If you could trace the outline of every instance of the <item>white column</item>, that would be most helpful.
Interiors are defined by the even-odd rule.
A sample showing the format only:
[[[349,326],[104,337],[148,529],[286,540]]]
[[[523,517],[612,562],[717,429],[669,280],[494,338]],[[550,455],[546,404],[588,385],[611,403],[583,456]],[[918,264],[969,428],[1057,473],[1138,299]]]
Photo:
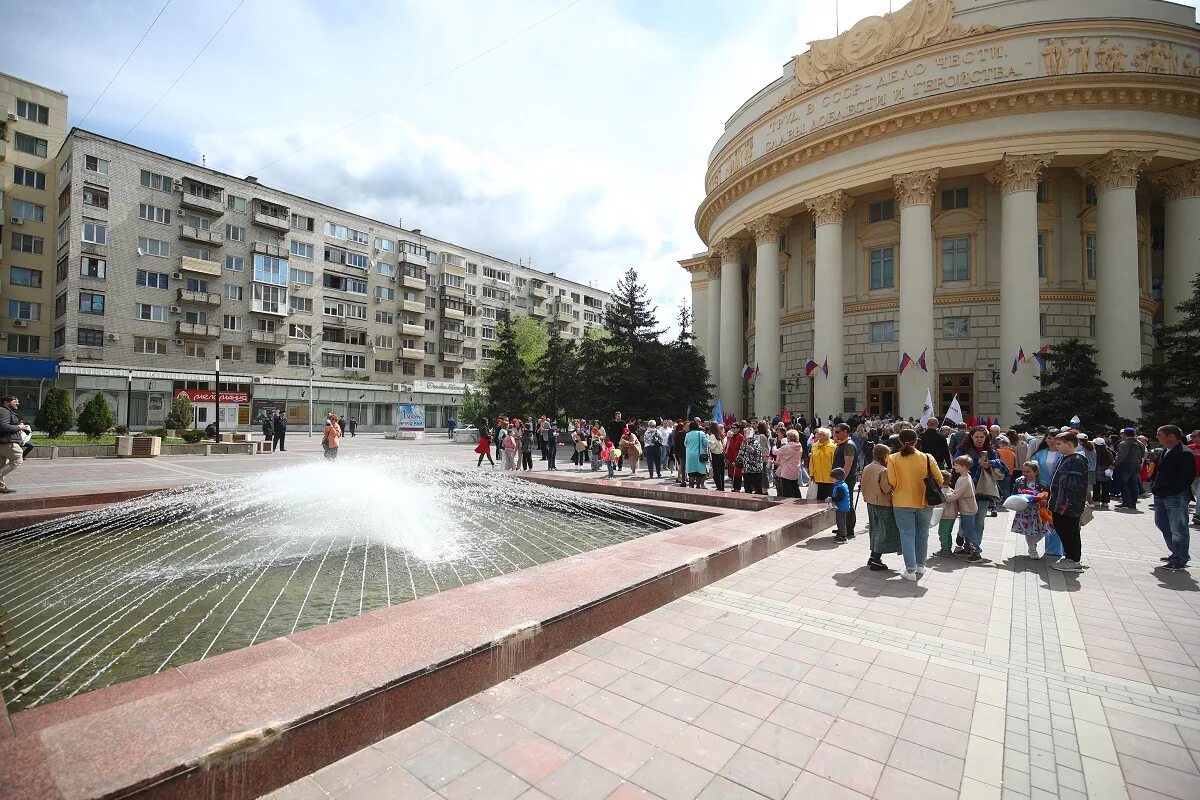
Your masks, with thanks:
[[[1200,159],[1151,175],[1153,182],[1162,189],[1164,197],[1164,282],[1163,291],[1164,321],[1167,326],[1182,322],[1182,315],[1177,310],[1178,305],[1192,296],[1192,282],[1200,271]]]
[[[1012,156],[1006,155],[1001,162],[988,173],[988,178],[999,185],[1002,192],[1000,306],[1000,353],[997,365],[1001,378],[1000,421],[1007,426],[1019,421],[1019,399],[1038,388],[1036,362],[1019,363],[1016,375],[1011,372],[1012,362],[1022,350],[1028,358],[1040,349],[1040,284],[1037,267],[1037,187],[1042,170],[1052,162],[1055,153]]]
[[[742,241],[735,239],[725,239],[717,243],[716,249],[721,259],[720,341],[719,348],[719,395],[724,413],[735,414],[739,419],[745,415],[742,406],[742,381],[741,372],[745,362],[745,333],[742,290],[741,265]]]
[[[690,331],[694,338],[694,343],[701,352],[706,354],[708,350],[705,340],[707,333],[706,327],[707,311],[707,294],[708,290],[707,279],[698,275],[693,275],[690,282],[691,296],[691,326]]]
[[[933,309],[934,272],[935,268],[932,227],[932,203],[937,187],[938,168],[911,172],[893,176],[900,216],[899,289],[898,337],[900,354],[907,353],[914,362],[898,377],[898,407],[900,416],[919,418],[922,413],[926,391],[934,388],[935,365]],[[917,363],[924,352],[928,372],[921,369]]]
[[[711,381],[714,386],[714,397],[719,397],[719,380],[721,317],[721,292],[720,263],[718,258],[709,257],[708,266],[707,316],[706,320],[705,353]]]
[[[843,190],[836,190],[805,202],[816,221],[813,341],[813,359],[822,366],[828,360],[829,371],[827,376],[820,368],[813,373],[815,413],[824,420],[841,412],[845,371],[843,335],[843,263],[842,226],[845,212],[854,202]]]
[[[1097,193],[1097,278],[1096,305],[1097,329],[1096,344],[1101,374],[1114,398],[1116,411],[1125,418],[1136,419],[1139,415],[1139,406],[1132,394],[1135,382],[1122,377],[1122,371],[1138,370],[1142,365],[1142,343],[1136,202],[1136,185],[1141,170],[1153,157],[1154,151],[1115,150],[1079,168],[1078,172],[1093,183]]]
[[[757,252],[757,274],[755,298],[755,363],[760,371],[755,379],[754,416],[772,418],[783,410],[779,408],[781,368],[780,331],[779,241],[785,222],[780,217],[768,214],[747,225],[755,236]]]

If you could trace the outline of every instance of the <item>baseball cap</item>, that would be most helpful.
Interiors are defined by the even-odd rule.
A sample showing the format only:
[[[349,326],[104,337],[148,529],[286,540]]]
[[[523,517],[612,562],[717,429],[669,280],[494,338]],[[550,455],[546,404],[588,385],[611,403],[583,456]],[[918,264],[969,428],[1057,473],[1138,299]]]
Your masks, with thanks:
[[[1132,427],[1126,427],[1121,430],[1122,434],[1131,436],[1136,434],[1136,429]]]

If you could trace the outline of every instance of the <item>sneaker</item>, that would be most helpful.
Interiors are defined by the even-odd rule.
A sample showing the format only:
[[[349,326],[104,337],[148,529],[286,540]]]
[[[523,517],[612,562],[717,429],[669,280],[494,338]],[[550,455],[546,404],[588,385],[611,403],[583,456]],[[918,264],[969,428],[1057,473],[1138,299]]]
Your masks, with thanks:
[[[869,559],[867,563],[868,568],[873,571],[887,571],[889,568],[881,560]]]
[[[1164,562],[1169,562],[1173,561],[1173,557],[1171,556],[1167,556],[1163,557],[1160,557],[1159,561]]]
[[[947,549],[942,549],[932,554],[934,557],[945,558],[951,557],[955,554],[951,550]]]
[[[965,548],[960,546],[955,548],[952,552],[953,555],[969,555],[970,551]]]
[[[1057,571],[1078,573],[1083,571],[1082,565],[1065,557],[1051,566]]]
[[[855,532],[851,532],[846,535],[847,540],[848,539],[854,539],[855,537]]]
[[[972,553],[967,557],[966,561],[969,563],[979,563],[983,561],[981,554],[977,553]]]
[[[837,543],[845,543],[847,540],[845,536],[839,534],[834,537],[834,541]]]
[[[1163,565],[1162,569],[1169,571],[1182,571],[1186,569],[1186,565],[1180,563],[1172,560]]]
[[[927,571],[927,566],[919,566],[914,570],[918,576],[924,576]]]
[[[997,511],[993,509],[989,511],[988,516],[989,517],[996,517],[997,515]]]
[[[909,571],[907,570],[901,573],[901,577],[906,580],[915,582],[918,578],[917,572],[913,571]]]
[[[1028,552],[1027,554],[1030,559],[1040,559],[1042,557],[1035,546],[1028,547]]]

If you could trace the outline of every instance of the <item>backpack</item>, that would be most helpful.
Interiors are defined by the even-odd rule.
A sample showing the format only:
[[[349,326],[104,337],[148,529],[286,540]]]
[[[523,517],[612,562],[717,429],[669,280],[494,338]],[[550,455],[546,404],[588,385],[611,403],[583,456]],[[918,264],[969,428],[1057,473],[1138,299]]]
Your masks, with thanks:
[[[663,444],[662,436],[659,430],[655,429],[651,435],[651,446],[659,446]]]

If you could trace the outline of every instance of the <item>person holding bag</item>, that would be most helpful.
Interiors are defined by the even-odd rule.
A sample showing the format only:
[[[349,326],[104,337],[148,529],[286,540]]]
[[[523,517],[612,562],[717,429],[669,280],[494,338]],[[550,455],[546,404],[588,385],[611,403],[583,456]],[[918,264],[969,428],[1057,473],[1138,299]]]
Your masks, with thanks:
[[[1064,557],[1052,565],[1053,569],[1064,572],[1082,572],[1080,530],[1087,500],[1087,459],[1077,451],[1078,439],[1075,433],[1065,432],[1058,435],[1054,443],[1061,456],[1052,475],[1048,505],[1051,510],[1054,528],[1062,542]]]
[[[934,506],[946,502],[942,495],[943,477],[933,458],[916,450],[917,433],[910,428],[899,432],[900,450],[889,457],[887,465],[887,478],[892,487],[892,503],[894,517],[900,532],[901,547],[905,563],[904,580],[915,581],[926,572],[928,534]]]

